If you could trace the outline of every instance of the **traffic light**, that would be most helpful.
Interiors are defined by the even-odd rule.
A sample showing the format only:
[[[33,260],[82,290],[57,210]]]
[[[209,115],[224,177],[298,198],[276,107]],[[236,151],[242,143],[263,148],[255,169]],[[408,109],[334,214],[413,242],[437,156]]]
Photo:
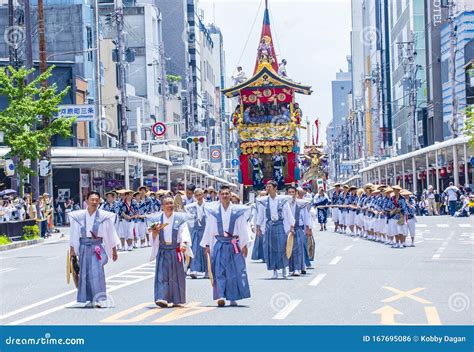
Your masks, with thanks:
[[[206,139],[204,136],[188,136],[186,140],[188,144],[195,143],[201,143],[201,144],[205,143]]]
[[[39,174],[41,177],[45,177],[49,175],[51,171],[51,165],[49,160],[45,159],[44,159],[40,161],[39,166]]]

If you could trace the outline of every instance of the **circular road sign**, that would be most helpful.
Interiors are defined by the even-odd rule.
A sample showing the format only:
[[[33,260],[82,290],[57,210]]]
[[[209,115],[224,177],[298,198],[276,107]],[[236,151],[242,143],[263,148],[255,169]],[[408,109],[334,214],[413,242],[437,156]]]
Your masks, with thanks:
[[[166,126],[164,123],[160,122],[156,122],[152,127],[152,132],[155,136],[159,137],[163,136],[166,132]]]
[[[211,158],[215,159],[216,160],[220,159],[221,157],[221,151],[219,149],[216,149],[212,150],[211,154]]]

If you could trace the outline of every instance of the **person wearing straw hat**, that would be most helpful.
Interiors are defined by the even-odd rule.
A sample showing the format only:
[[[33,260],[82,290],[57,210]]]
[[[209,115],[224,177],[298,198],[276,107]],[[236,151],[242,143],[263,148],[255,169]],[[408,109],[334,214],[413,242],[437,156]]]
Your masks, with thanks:
[[[407,190],[401,190],[400,195],[404,197],[407,206],[406,211],[406,217],[407,221],[406,228],[408,234],[409,232],[411,239],[411,247],[415,247],[414,238],[415,240],[416,229],[415,222],[416,224],[416,219],[415,215],[416,209],[416,202],[411,192]]]
[[[355,186],[350,186],[348,192],[347,200],[346,203],[348,207],[346,215],[346,224],[349,228],[350,233],[349,231],[350,236],[355,236],[354,228],[355,222],[355,217],[357,208],[357,204],[358,200],[356,192],[357,192],[357,187]]]
[[[212,277],[211,283],[213,287],[213,299],[217,301],[217,305],[221,307],[225,306],[226,300],[229,300],[231,306],[237,306],[237,301],[243,299],[250,297],[250,290],[245,261],[248,251],[247,247],[250,241],[250,233],[247,221],[250,215],[251,208],[246,206],[234,204],[230,202],[231,191],[229,186],[221,185],[219,192],[219,202],[206,207],[206,212],[208,213],[206,225],[201,243],[201,246],[205,248],[206,256],[210,258]]]
[[[231,195],[231,200],[232,204],[239,204],[241,203],[240,198],[237,193],[232,192]]]
[[[133,219],[134,213],[131,205],[132,203],[133,191],[129,190],[122,190],[118,192],[122,195],[122,199],[119,204],[119,214],[120,218],[119,227],[119,231],[118,231],[121,242],[121,251],[129,250],[127,251],[132,251],[133,245],[133,232],[134,226]],[[125,241],[127,244],[127,249],[125,246]]]
[[[379,193],[376,198],[375,209],[375,218],[376,218],[374,226],[375,237],[376,235],[375,241],[382,242],[386,241],[386,221],[385,216],[383,213],[384,205],[386,201],[385,194],[384,196],[383,190],[386,188],[383,186],[378,186]]]
[[[190,247],[191,239],[187,223],[187,215],[174,211],[174,198],[168,194],[162,197],[162,204],[163,212],[146,215],[146,223],[151,225],[150,230],[152,234],[152,249],[150,261],[155,260],[154,300],[156,305],[162,308],[167,308],[171,305],[178,307],[186,303],[186,277],[184,268],[185,256],[194,257]]]
[[[305,271],[305,248],[304,243],[307,242],[307,237],[310,230],[311,232],[311,224],[309,210],[311,203],[309,200],[297,199],[296,196],[297,189],[293,186],[289,186],[287,189],[287,193],[291,198],[288,203],[289,204],[293,215],[295,219],[295,231],[293,237],[293,243],[292,248],[288,249],[292,253],[287,252],[287,256],[289,260],[289,270],[292,276],[300,276],[303,271]]]
[[[375,240],[376,238],[375,231],[376,219],[376,215],[377,207],[376,209],[377,202],[380,192],[381,191],[374,186],[374,187],[370,189],[370,195],[367,202],[367,220],[366,224],[367,232],[367,240]]]
[[[406,204],[403,197],[400,196],[401,187],[397,185],[385,189],[385,194],[394,192],[386,202],[385,211],[387,215],[388,219],[388,234],[390,238],[395,238],[395,242],[392,246],[392,248],[403,248],[404,238],[404,230],[403,226],[405,222],[404,218],[406,211]]]
[[[339,213],[340,211],[338,207],[334,206],[338,204],[341,191],[341,183],[337,183],[334,185],[335,189],[331,198],[331,205],[332,203],[331,209],[332,219],[335,225],[335,227],[334,232],[338,233],[339,227]]]
[[[145,218],[147,213],[148,206],[147,205],[147,199],[142,197],[142,192],[135,192],[133,201],[132,205],[134,212],[134,220],[135,242],[135,248],[139,247],[138,246],[138,241],[140,244],[140,248],[142,248],[149,245],[149,241],[147,229],[145,222]],[[148,245],[146,245],[146,238],[148,241]]]
[[[359,238],[360,237],[362,236],[363,228],[363,214],[362,205],[366,197],[366,194],[363,188],[359,188],[357,191],[357,195],[358,199],[357,204],[357,208],[355,218],[355,224],[356,234]]]
[[[267,266],[267,270],[273,271],[272,279],[278,279],[278,270],[282,270],[282,277],[286,279],[288,274],[287,269],[288,263],[288,259],[286,255],[286,251],[287,239],[289,234],[294,234],[294,228],[295,220],[290,207],[286,196],[278,196],[278,183],[273,180],[267,181],[266,188],[269,196],[259,202],[257,225],[257,234],[263,234],[264,238],[264,246],[265,261]]]
[[[348,216],[349,209],[348,209],[350,193],[349,192],[349,185],[345,184],[344,186],[343,184],[343,191],[340,200],[340,208],[339,217],[340,215],[339,222],[340,226],[342,229],[341,233],[345,234],[347,229],[347,226],[346,221]]]
[[[194,191],[194,197],[196,201],[185,206],[185,211],[193,217],[192,226],[190,226],[192,249],[194,256],[190,264],[190,271],[189,276],[193,279],[197,278],[198,273],[204,273],[204,278],[208,278],[208,272],[207,261],[203,247],[200,244],[202,240],[206,224],[207,216],[205,210],[204,193],[201,188],[196,188]]]
[[[369,203],[371,199],[371,194],[372,190],[371,186],[364,185],[364,198],[361,202],[360,207],[361,205],[362,221],[362,238],[368,238],[369,232],[368,234],[369,228],[368,230],[369,220],[369,210],[368,212]]]
[[[317,212],[318,222],[320,225],[320,231],[327,230],[326,226],[327,220],[328,207],[327,206],[330,202],[328,197],[326,193],[325,192],[323,187],[320,187],[318,194],[315,196],[314,201],[314,205],[317,209]]]

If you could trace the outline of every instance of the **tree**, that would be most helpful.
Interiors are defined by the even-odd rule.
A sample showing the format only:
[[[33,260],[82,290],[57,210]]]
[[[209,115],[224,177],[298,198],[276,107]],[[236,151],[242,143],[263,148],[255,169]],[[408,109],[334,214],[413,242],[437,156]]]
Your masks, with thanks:
[[[26,176],[35,174],[24,163],[29,160],[39,159],[51,144],[51,138],[56,135],[61,135],[64,139],[72,136],[72,124],[76,122],[74,118],[55,118],[54,114],[59,111],[58,106],[68,91],[69,87],[58,93],[56,83],[48,87],[41,86],[41,82],[45,81],[50,77],[54,66],[49,67],[46,71],[36,77],[28,84],[27,78],[32,76],[35,70],[22,67],[17,70],[11,66],[0,69],[0,95],[7,98],[8,104],[6,108],[0,112],[0,129],[4,134],[4,144],[11,148],[10,155],[15,163],[15,168],[19,176],[21,193],[23,189],[23,182]],[[47,126],[42,126],[42,117],[50,121]]]
[[[470,137],[469,142],[469,146],[473,148],[474,148],[474,108],[470,107],[466,109],[466,116],[464,130],[464,134],[469,137]]]

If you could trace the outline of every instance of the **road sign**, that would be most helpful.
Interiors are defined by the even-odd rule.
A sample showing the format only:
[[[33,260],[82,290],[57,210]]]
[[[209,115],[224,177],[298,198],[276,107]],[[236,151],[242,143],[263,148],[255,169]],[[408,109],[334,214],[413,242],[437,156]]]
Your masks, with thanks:
[[[233,159],[232,162],[231,161],[233,167],[235,167],[239,166],[239,160],[237,159]]]
[[[470,162],[471,165],[474,165],[474,157],[471,157]]]
[[[152,127],[152,132],[155,136],[159,137],[163,136],[166,132],[166,126],[164,123],[160,122],[156,122]]]
[[[222,159],[222,152],[221,148],[223,148],[219,145],[211,145],[210,148],[210,159],[211,163],[221,163]]]

